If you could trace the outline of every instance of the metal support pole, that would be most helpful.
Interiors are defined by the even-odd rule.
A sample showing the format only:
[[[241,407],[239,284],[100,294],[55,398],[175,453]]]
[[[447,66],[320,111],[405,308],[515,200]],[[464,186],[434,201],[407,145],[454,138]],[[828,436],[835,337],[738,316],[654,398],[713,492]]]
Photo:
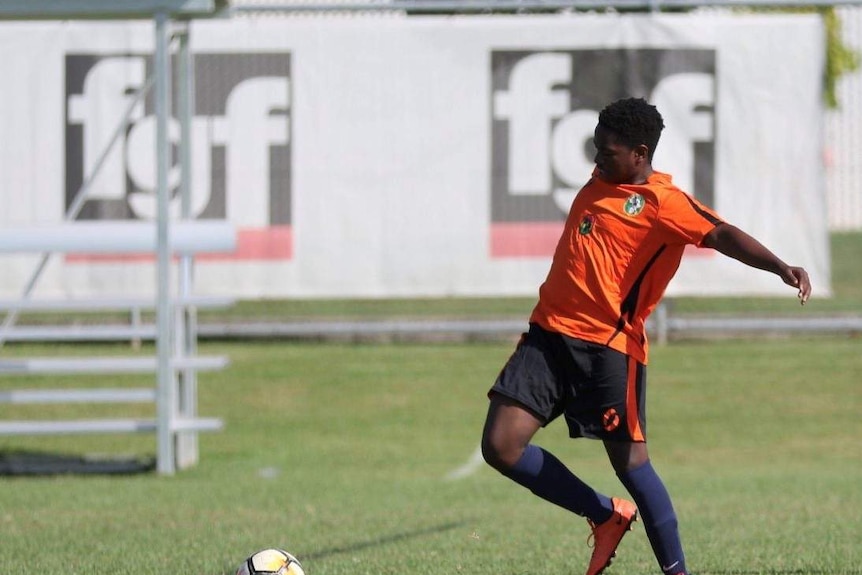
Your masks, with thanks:
[[[168,14],[162,10],[155,15],[155,108],[157,120],[156,127],[157,226],[157,347],[158,365],[157,376],[158,392],[157,415],[157,471],[161,474],[174,474],[176,469],[172,426],[176,413],[176,399],[175,378],[171,363],[173,347],[171,339],[172,327],[170,296],[169,207],[168,172],[171,158],[168,125],[170,113],[170,58],[169,51]]]
[[[181,179],[181,219],[190,220],[194,217],[191,212],[192,176],[192,120],[194,116],[194,59],[189,46],[191,24],[187,22],[178,34],[179,39],[178,78],[178,112],[181,130],[180,153]],[[185,305],[176,309],[178,327],[176,347],[178,354],[184,357],[194,357],[197,352],[197,342],[196,309],[191,305]],[[182,417],[193,418],[197,416],[197,385],[196,370],[186,369],[177,373],[178,380],[179,410]],[[177,465],[180,469],[195,465],[199,459],[197,431],[177,433],[176,444],[176,453]],[[193,291],[194,256],[185,253],[179,260],[178,291],[181,299],[191,295]]]

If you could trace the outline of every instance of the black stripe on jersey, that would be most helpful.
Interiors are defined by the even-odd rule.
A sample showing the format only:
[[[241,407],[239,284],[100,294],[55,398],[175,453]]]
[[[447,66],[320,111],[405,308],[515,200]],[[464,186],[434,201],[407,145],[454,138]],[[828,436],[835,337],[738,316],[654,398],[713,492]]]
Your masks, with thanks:
[[[639,296],[639,290],[648,272],[666,248],[666,245],[662,245],[650,259],[644,267],[621,304],[620,315],[615,332],[611,336],[606,344],[607,346],[620,333],[625,326],[626,321],[631,322],[635,316],[635,312]]]
[[[681,192],[692,207],[697,213],[703,217],[713,225],[718,225],[724,222],[703,209],[687,194]]]

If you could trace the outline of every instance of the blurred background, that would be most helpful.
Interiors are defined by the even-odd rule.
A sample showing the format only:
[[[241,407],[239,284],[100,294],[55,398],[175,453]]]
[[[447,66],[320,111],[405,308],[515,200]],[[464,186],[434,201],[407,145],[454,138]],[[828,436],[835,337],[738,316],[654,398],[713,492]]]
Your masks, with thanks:
[[[833,295],[830,234],[860,231],[862,203],[855,181],[859,168],[859,6],[796,6],[775,2],[745,7],[702,3],[452,2],[403,0],[390,3],[214,3],[212,12],[178,12],[167,27],[169,59],[161,70],[154,56],[153,22],[141,14],[119,15],[97,2],[89,18],[62,19],[63,11],[3,22],[5,90],[0,98],[0,200],[4,227],[42,230],[62,223],[153,222],[159,213],[158,120],[166,119],[166,213],[174,220],[227,222],[236,232],[234,249],[200,254],[191,274],[194,293],[253,301],[343,299],[535,297],[571,201],[592,170],[591,135],[599,110],[614,98],[644,96],[658,106],[668,124],[654,163],[681,187],[766,244],[786,260],[809,269],[819,297]],[[91,298],[110,294],[149,295],[156,289],[155,259],[116,254],[108,236],[90,252],[53,257],[5,248],[2,297]],[[668,296],[793,296],[778,281],[706,251],[692,250],[669,290]],[[160,116],[154,80],[167,73],[168,107]]]
[[[243,558],[264,547],[285,547],[316,575],[569,573],[590,554],[569,514],[555,511],[484,465],[478,446],[488,390],[525,326],[571,202],[592,171],[591,138],[599,110],[613,99],[641,95],[657,105],[667,125],[654,160],[678,185],[812,275],[814,296],[803,308],[781,280],[705,250],[691,249],[650,324],[650,444],[684,521],[684,538],[697,573],[860,573],[860,485],[862,282],[862,85],[862,3],[665,0],[433,0],[268,2],[203,0],[0,0],[0,479],[0,533],[5,571],[113,575],[131,563],[137,573],[233,574]],[[550,427],[537,438],[598,489],[615,494],[622,489],[596,444],[570,441],[563,429]],[[636,531],[611,569],[645,573],[655,568],[647,539]]]
[[[227,359],[194,357],[199,339],[265,339],[353,341],[515,339],[524,328],[572,200],[592,171],[592,135],[600,109],[618,97],[645,97],[659,108],[667,123],[653,163],[684,189],[763,242],[787,262],[809,269],[815,293],[805,309],[776,277],[692,247],[648,327],[654,341],[821,333],[855,335],[862,331],[862,140],[861,3],[734,2],[429,0],[378,2],[218,2],[211,0],[67,4],[9,1],[0,5],[0,78],[0,308],[4,313],[0,343],[119,342],[161,342],[154,363],[132,358],[119,363],[14,361],[3,369],[27,374],[119,369],[158,372],[160,396],[195,415],[195,370],[224,368]],[[186,251],[161,251],[162,239],[187,243]],[[5,401],[44,401],[47,395],[5,396]],[[30,426],[9,424],[9,434]]]

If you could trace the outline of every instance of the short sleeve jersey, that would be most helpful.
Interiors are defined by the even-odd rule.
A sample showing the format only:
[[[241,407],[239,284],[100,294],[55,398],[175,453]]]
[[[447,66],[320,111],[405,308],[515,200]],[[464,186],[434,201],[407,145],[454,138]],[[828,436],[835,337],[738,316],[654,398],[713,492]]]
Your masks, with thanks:
[[[705,235],[722,221],[717,214],[675,186],[668,174],[653,172],[643,185],[626,185],[606,183],[595,175],[580,191],[572,204],[547,277],[540,289],[538,302],[529,320],[546,329],[584,340],[603,344],[633,357],[642,363],[647,363],[648,345],[645,330],[646,319],[658,303],[679,266],[686,244],[700,245]]]

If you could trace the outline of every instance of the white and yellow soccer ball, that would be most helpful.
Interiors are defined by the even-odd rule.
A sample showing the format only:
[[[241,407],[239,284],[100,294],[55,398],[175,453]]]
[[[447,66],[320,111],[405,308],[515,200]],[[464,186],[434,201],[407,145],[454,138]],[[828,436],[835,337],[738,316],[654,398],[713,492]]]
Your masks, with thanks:
[[[236,575],[305,575],[304,571],[298,559],[291,554],[281,549],[266,549],[254,553],[243,562],[236,571]]]

